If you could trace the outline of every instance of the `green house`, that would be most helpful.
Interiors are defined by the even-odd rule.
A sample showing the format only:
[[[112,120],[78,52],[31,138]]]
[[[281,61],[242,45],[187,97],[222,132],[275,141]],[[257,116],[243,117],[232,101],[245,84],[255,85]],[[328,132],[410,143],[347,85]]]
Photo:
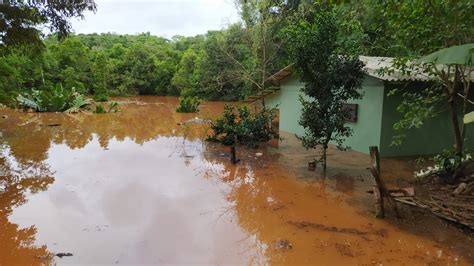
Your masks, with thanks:
[[[391,145],[393,136],[400,134],[392,128],[402,115],[395,110],[402,100],[401,93],[389,94],[392,89],[397,88],[401,90],[417,90],[430,85],[428,77],[424,75],[406,76],[396,73],[380,76],[378,69],[391,65],[393,58],[371,57],[361,56],[360,59],[365,63],[366,73],[362,88],[363,98],[349,103],[354,112],[354,120],[349,123],[353,130],[353,135],[345,141],[344,146],[348,146],[353,150],[368,154],[369,146],[378,146],[381,156],[388,157],[434,154],[453,147],[454,139],[448,109],[436,117],[426,122],[421,128],[403,132],[407,136],[400,147]],[[269,81],[277,86],[272,89],[266,90],[263,96],[267,106],[279,108],[279,130],[300,135],[304,133],[304,129],[298,123],[302,107],[299,99],[303,85],[292,71],[290,66],[269,77]],[[474,148],[474,125],[468,125],[466,134],[467,138],[466,144],[468,148]]]

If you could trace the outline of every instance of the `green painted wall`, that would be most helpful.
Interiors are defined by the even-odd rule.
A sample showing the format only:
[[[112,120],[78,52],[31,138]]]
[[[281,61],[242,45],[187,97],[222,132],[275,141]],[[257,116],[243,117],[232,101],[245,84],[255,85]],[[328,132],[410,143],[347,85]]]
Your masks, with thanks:
[[[358,115],[356,123],[349,123],[349,125],[353,130],[353,135],[347,139],[344,144],[348,146],[353,150],[365,153],[369,153],[369,146],[379,146],[382,127],[382,116],[384,92],[384,84],[379,80],[369,76],[366,76],[362,88],[363,97],[361,99],[350,102],[358,104]]]
[[[429,120],[419,129],[414,129],[404,132],[406,137],[401,146],[391,146],[392,137],[400,133],[393,129],[393,124],[400,120],[402,115],[395,110],[402,100],[401,93],[388,96],[385,92],[384,100],[380,152],[381,156],[390,157],[399,156],[422,155],[434,154],[442,152],[443,150],[452,148],[454,143],[454,135],[452,129],[449,110],[447,110],[436,117]],[[466,142],[467,148],[474,149],[474,125],[467,125],[466,137],[468,138]]]
[[[354,134],[344,142],[344,146],[348,146],[357,151],[368,153],[368,147],[372,145],[379,145],[381,132],[382,108],[384,93],[383,83],[377,79],[367,76],[363,84],[362,93],[364,94],[364,98],[351,102],[358,104],[358,121],[355,123],[350,123],[350,127],[354,130]],[[267,106],[274,107],[278,105],[280,116],[279,129],[288,132],[300,135],[304,134],[304,129],[297,123],[300,117],[302,107],[299,100],[300,91],[302,86],[297,77],[292,77],[282,82],[280,91],[267,97],[266,102]]]
[[[402,100],[401,93],[391,96],[386,95],[394,85],[385,85],[381,80],[367,75],[362,87],[363,98],[352,102],[358,104],[358,121],[349,125],[353,130],[353,135],[345,141],[344,146],[349,146],[353,150],[368,154],[368,147],[374,145],[379,146],[381,156],[387,157],[421,155],[438,153],[453,146],[454,140],[448,111],[429,121],[420,129],[415,129],[404,133],[408,136],[400,147],[391,146],[392,138],[397,133],[393,129],[393,124],[401,119],[401,114],[397,112],[396,108]],[[300,90],[303,86],[296,77],[290,77],[281,84],[281,90],[267,97],[266,104],[272,107],[278,106],[280,114],[279,129],[288,132],[300,135],[304,134],[304,130],[298,123],[302,107],[299,101]],[[467,126],[466,136],[468,139],[466,143],[467,148],[474,149],[474,123]],[[474,102],[474,95],[470,96]],[[474,111],[472,105],[470,110]]]

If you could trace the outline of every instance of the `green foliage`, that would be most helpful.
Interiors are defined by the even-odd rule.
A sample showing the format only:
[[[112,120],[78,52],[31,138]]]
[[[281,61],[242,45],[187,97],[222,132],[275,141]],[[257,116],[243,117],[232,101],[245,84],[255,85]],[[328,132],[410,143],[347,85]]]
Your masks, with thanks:
[[[104,107],[104,105],[100,104],[96,105],[95,108],[94,113],[97,114],[114,113],[115,113],[119,112],[118,105],[118,103],[114,101],[112,101],[111,103],[110,101],[108,108]]]
[[[64,111],[67,113],[76,113],[80,111],[81,109],[85,108],[91,104],[91,101],[81,94],[76,93],[76,97],[75,97],[67,110]]]
[[[401,132],[422,127],[426,121],[437,116],[442,108],[442,103],[447,100],[447,96],[443,92],[443,88],[438,84],[434,85],[424,89],[415,90],[407,88],[395,89],[392,90],[389,95],[393,95],[399,93],[403,96],[400,105],[395,109],[399,112],[403,114],[403,117],[392,126],[396,131]],[[401,133],[393,136],[391,145],[396,146],[401,145],[406,136],[404,133]]]
[[[347,112],[342,106],[350,100],[363,97],[359,91],[364,77],[363,64],[356,55],[347,53],[352,50],[342,45],[338,40],[338,27],[335,17],[335,12],[326,6],[320,6],[319,10],[307,13],[300,17],[296,17],[285,30],[285,38],[290,52],[290,56],[295,63],[294,67],[298,71],[301,81],[305,84],[302,90],[307,97],[299,97],[303,107],[301,116],[298,123],[307,130],[304,136],[298,136],[305,148],[312,149],[319,147],[323,147],[323,155],[321,159],[325,170],[326,166],[326,152],[329,142],[333,141],[341,146],[345,138],[351,135],[352,131],[346,123]]]
[[[71,28],[69,20],[74,17],[82,17],[85,11],[96,11],[96,6],[94,1],[43,1],[9,0],[1,1],[0,8],[0,34],[0,48],[9,48],[17,46],[27,46],[37,48],[42,47],[41,34],[41,30],[39,26],[45,25],[53,32],[57,31],[58,38],[64,38]]]
[[[110,102],[108,110],[109,113],[113,112],[115,113],[119,111],[118,107],[118,103],[114,101]]]
[[[103,107],[105,106],[98,104],[100,105],[96,105],[95,108],[95,109],[94,113],[97,114],[105,114],[106,112],[105,108]]]
[[[5,45],[0,50],[0,103],[13,104],[12,97],[22,91],[31,92],[32,88],[40,89],[60,83],[81,93],[95,95],[97,99],[111,96],[144,94],[194,96],[204,99],[233,101],[242,99],[268,87],[265,79],[293,61],[288,55],[290,48],[286,46],[280,33],[292,21],[288,18],[309,16],[319,11],[321,1],[333,8],[337,27],[337,45],[345,48],[345,53],[381,56],[408,56],[424,54],[449,45],[473,42],[473,1],[401,1],[395,0],[325,1],[239,0],[236,2],[243,23],[232,24],[225,29],[191,37],[175,36],[170,39],[153,36],[149,33],[133,35],[103,34],[85,34],[71,35],[60,43],[57,37],[63,37],[69,29],[68,18],[82,15],[85,10],[95,9],[95,4],[89,0],[85,3],[70,2],[59,5],[38,1],[16,1],[16,5],[0,5],[0,12],[4,12],[6,20],[0,20],[0,31]],[[44,23],[61,33],[48,36],[41,43],[37,25]],[[45,48],[42,53],[21,44],[35,43]]]
[[[177,107],[176,112],[183,113],[198,113],[199,111],[199,106],[201,103],[200,99],[197,97],[180,97],[179,102],[179,106]]]
[[[106,94],[102,93],[98,94],[95,94],[93,98],[94,101],[99,102],[106,102],[110,99],[109,98]]]
[[[440,50],[416,60],[410,60],[407,57],[397,58],[391,66],[380,70],[380,74],[397,72],[403,75],[421,75],[430,77],[433,86],[423,89],[418,84],[418,88],[405,90],[394,90],[391,94],[402,91],[403,100],[397,108],[397,111],[403,113],[403,118],[394,125],[394,129],[400,132],[414,128],[420,128],[427,120],[437,116],[441,113],[448,111],[450,112],[450,119],[445,122],[450,123],[453,129],[455,142],[454,146],[458,153],[462,154],[466,137],[466,124],[464,120],[465,115],[474,109],[470,98],[472,88],[469,76],[473,58],[473,44],[465,44],[467,45],[454,46]],[[400,145],[405,137],[404,132],[393,137],[392,145]],[[444,64],[441,68],[439,64]]]
[[[181,59],[178,70],[175,74],[172,79],[172,88],[171,95],[179,95],[183,93],[185,97],[186,96],[193,96],[191,92],[196,90],[197,85],[195,73],[196,65],[198,57],[193,47],[189,47],[184,53]]]
[[[463,156],[459,155],[457,152],[450,150],[446,150],[442,153],[437,155],[432,158],[432,159],[435,163],[436,166],[440,167],[440,168],[444,173],[451,174],[461,167],[462,163]]]
[[[474,123],[474,111],[472,112],[471,112],[465,115],[463,119],[465,124],[467,124]]]
[[[18,106],[19,106],[25,109],[31,109],[37,112],[75,112],[91,103],[82,95],[74,90],[74,88],[65,90],[61,84],[58,84],[54,87],[41,90],[33,90],[31,93],[27,92],[18,95],[16,99]]]
[[[211,128],[214,132],[207,138],[210,140],[216,141],[228,146],[233,146],[242,145],[251,148],[257,148],[260,143],[266,142],[279,137],[278,133],[271,127],[271,122],[275,116],[276,109],[264,109],[255,113],[250,112],[246,106],[236,106],[226,105],[222,116],[211,124]]]

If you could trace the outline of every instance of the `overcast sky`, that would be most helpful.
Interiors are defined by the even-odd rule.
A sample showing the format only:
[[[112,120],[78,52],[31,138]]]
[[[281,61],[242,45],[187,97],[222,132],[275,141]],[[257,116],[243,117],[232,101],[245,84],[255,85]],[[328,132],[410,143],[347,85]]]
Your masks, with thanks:
[[[209,30],[218,30],[223,28],[230,23],[237,22],[239,17],[233,0],[95,0],[98,6],[96,14],[88,12],[84,20],[73,20],[73,30],[77,33],[97,33],[114,32],[122,34],[131,34],[145,32],[169,38],[175,35],[193,36],[199,34],[205,33]]]

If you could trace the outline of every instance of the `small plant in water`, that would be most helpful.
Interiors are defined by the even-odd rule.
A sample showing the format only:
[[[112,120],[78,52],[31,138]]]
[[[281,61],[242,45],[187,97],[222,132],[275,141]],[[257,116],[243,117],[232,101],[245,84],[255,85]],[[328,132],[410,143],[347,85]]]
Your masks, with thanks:
[[[201,104],[201,100],[197,97],[193,96],[194,97],[180,97],[179,101],[179,105],[176,111],[180,113],[198,113],[199,111],[199,105]]]
[[[102,105],[100,104],[96,105],[94,113],[99,114],[111,113],[115,113],[119,111],[118,108],[118,103],[114,101],[111,101],[107,109]]]
[[[110,102],[108,110],[109,113],[113,112],[115,113],[119,111],[118,107],[118,103],[114,101]]]
[[[102,114],[106,113],[104,106],[99,104],[100,105],[96,105],[94,113],[98,114]]]
[[[107,102],[109,99],[110,98],[106,95],[108,94],[103,93],[99,93],[94,95],[93,100],[97,102]]]

